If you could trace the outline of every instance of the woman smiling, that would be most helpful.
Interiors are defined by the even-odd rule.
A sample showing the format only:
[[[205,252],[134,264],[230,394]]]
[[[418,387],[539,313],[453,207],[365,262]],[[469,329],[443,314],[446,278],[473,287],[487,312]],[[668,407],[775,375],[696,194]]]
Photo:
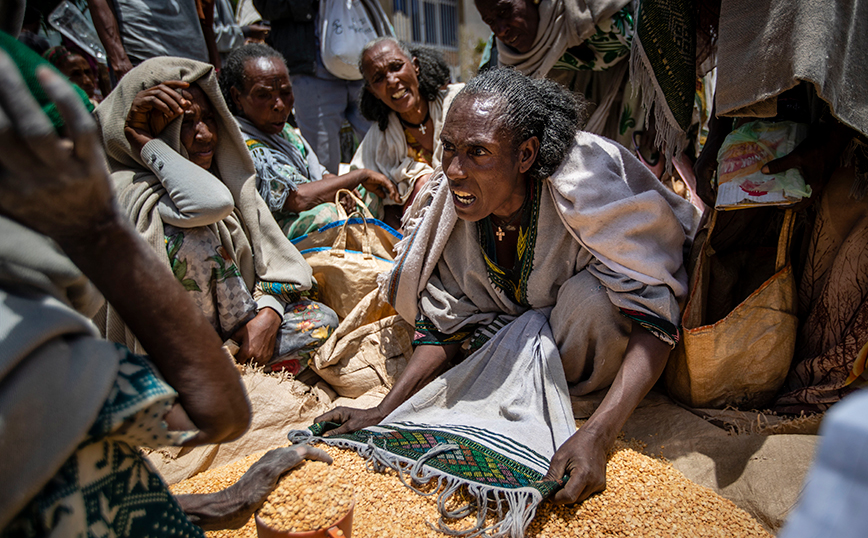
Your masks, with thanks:
[[[360,111],[368,119],[377,123],[370,129],[353,157],[350,168],[366,168],[383,173],[394,183],[400,196],[399,201],[387,207],[387,222],[395,224],[440,161],[439,133],[451,101],[463,85],[447,85],[450,79],[448,67],[438,53],[423,47],[411,48],[389,36],[370,41],[363,49],[360,60],[360,68],[366,83],[360,98]]]

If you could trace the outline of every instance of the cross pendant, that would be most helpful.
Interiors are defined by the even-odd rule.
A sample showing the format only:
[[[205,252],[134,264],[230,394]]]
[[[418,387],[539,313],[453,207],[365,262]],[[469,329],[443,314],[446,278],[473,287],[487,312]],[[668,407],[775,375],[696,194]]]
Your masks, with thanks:
[[[495,234],[497,237],[499,239],[497,240],[502,242],[503,238],[506,234],[503,231],[499,225],[496,233]]]
[[[423,124],[419,126],[419,130],[423,136],[424,135],[426,134],[426,126]]]

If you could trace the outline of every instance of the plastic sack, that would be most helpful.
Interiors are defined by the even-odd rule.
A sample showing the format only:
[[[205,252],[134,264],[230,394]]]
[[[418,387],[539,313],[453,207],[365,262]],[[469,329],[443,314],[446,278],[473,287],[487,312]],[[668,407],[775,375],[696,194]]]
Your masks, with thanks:
[[[107,65],[107,56],[93,26],[82,13],[69,0],[63,0],[51,13],[48,18],[48,22],[58,31],[92,56],[103,65]]]
[[[375,38],[383,36],[393,36],[394,32],[378,0],[321,0],[320,5],[319,21],[320,29],[320,52],[325,67],[336,77],[347,80],[359,80],[363,77],[358,68],[361,51],[368,42]]]
[[[770,161],[788,155],[807,136],[807,125],[788,121],[775,123],[756,121],[746,124],[731,132],[726,138],[718,154],[718,191],[715,208],[721,210],[734,209],[759,205],[789,205],[811,196],[811,189],[797,169],[790,169],[778,174],[769,175],[761,173],[761,168]]]

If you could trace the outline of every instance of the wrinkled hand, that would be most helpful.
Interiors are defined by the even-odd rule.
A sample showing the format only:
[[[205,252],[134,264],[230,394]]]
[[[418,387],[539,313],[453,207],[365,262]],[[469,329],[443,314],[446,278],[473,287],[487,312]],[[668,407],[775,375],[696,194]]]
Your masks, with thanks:
[[[376,194],[380,197],[384,199],[388,197],[396,203],[400,201],[400,196],[394,183],[387,177],[383,174],[372,170],[368,170],[367,179],[362,182],[362,186],[367,190]]]
[[[134,99],[127,117],[124,130],[127,139],[136,153],[140,153],[146,143],[160,135],[169,123],[182,114],[191,103],[182,97],[180,90],[189,87],[189,83],[180,81],[168,81],[139,92]]]
[[[342,426],[324,433],[323,437],[357,431],[366,427],[378,424],[387,416],[377,407],[366,409],[360,409],[345,407],[338,407],[318,417],[314,421],[315,423],[324,422],[331,422],[340,423]]]
[[[255,317],[232,335],[232,339],[238,343],[240,348],[235,357],[240,364],[251,360],[255,363],[261,365],[267,364],[273,356],[277,333],[283,319],[277,312],[270,308],[262,308]]]
[[[65,122],[67,139],[61,139],[28,90],[17,68],[6,54],[0,50],[0,179],[0,213],[62,243],[64,238],[82,237],[97,232],[100,226],[118,215],[95,122],[69,83],[48,68],[37,68],[37,77],[49,98],[54,101]]]
[[[307,460],[319,461],[331,464],[333,459],[324,451],[305,445],[298,445],[289,447],[278,448],[268,452],[254,464],[250,468],[235,484],[220,492],[202,495],[178,495],[176,498],[192,522],[205,530],[236,529],[246,524],[254,512],[259,509],[276,486],[280,476]]]
[[[807,137],[788,155],[768,162],[761,170],[766,174],[775,174],[794,168],[799,170],[806,182],[812,188],[812,194],[810,198],[799,203],[794,208],[799,209],[816,200],[835,170],[839,167],[841,155],[846,146],[852,138],[853,133],[846,127],[836,122],[832,124],[823,123],[812,125]]]
[[[560,483],[563,476],[569,473],[569,479],[562,489],[555,493],[553,501],[560,504],[570,504],[583,501],[593,494],[603,491],[606,486],[606,448],[600,440],[589,433],[585,433],[580,429],[563,444],[556,452],[552,459],[548,472],[544,480],[554,480]]]

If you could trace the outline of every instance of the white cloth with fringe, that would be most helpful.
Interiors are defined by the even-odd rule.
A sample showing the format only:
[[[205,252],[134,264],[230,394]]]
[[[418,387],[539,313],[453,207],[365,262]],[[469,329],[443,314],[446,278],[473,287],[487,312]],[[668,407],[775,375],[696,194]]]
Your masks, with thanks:
[[[508,325],[478,351],[460,364],[441,375],[396,409],[378,425],[347,436],[314,439],[333,445],[355,449],[380,468],[395,469],[404,483],[418,492],[417,486],[436,480],[439,484],[438,505],[442,516],[434,527],[447,534],[457,534],[447,520],[473,513],[469,506],[451,510],[447,509],[448,500],[463,486],[475,501],[477,521],[476,528],[459,531],[462,536],[485,532],[488,536],[517,538],[523,536],[545,494],[553,490],[554,482],[542,482],[554,453],[576,430],[566,381],[557,346],[548,323],[548,311],[530,310]],[[394,452],[379,434],[389,436],[397,429],[421,439],[427,450],[418,451],[411,458],[401,445]],[[290,439],[295,442],[310,441],[310,431],[290,432]],[[486,527],[486,516],[496,515],[496,521]],[[469,466],[472,470],[462,474],[461,469]],[[477,469],[490,472],[476,474]]]

